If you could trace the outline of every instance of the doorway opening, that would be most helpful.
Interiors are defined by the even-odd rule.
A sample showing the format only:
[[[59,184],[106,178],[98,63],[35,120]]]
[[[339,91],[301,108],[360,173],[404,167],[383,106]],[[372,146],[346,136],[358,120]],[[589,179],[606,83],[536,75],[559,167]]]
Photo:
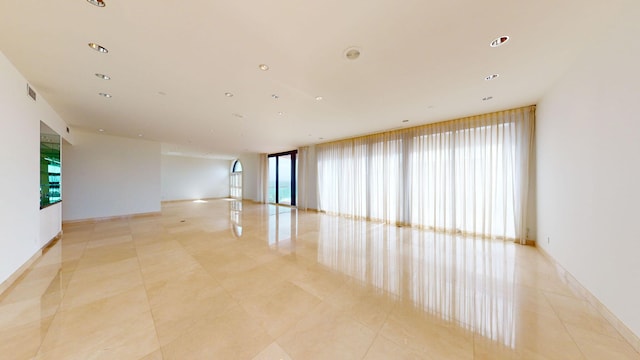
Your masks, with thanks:
[[[242,199],[242,165],[239,160],[235,160],[232,166],[230,176],[230,197],[236,199]]]

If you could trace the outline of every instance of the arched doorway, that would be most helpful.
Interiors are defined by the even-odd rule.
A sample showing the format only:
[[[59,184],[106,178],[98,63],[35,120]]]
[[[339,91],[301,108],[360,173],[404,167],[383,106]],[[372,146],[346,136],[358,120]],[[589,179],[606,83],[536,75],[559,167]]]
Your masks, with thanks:
[[[235,160],[232,165],[231,169],[230,178],[230,197],[236,199],[242,199],[242,165],[239,160]]]

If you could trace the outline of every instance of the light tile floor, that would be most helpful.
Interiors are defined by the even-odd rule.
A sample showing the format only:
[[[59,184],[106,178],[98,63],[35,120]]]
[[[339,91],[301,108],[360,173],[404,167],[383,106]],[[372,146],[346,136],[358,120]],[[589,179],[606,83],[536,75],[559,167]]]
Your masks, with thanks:
[[[563,284],[548,261],[535,248],[473,238],[465,238],[336,217],[282,207],[218,200],[203,203],[184,202],[164,204],[161,216],[116,220],[65,226],[63,239],[50,248],[10,289],[0,296],[0,359],[395,359],[640,359],[639,355],[593,307]]]

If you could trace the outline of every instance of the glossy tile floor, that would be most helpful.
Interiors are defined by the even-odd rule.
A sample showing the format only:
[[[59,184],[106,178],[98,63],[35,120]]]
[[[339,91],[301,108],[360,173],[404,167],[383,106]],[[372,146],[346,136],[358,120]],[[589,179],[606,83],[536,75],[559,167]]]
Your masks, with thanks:
[[[479,239],[464,238],[298,211],[288,208],[220,200],[203,203],[184,202],[164,204],[161,216],[127,219],[65,226],[63,239],[54,245],[0,299],[0,359],[11,359],[640,359],[639,355],[597,311],[560,281],[551,265],[535,248]]]

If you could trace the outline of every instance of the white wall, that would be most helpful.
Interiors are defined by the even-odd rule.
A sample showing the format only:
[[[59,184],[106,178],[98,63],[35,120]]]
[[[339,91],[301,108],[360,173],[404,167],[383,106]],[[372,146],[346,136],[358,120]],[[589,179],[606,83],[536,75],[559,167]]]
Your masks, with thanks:
[[[228,197],[230,192],[229,180],[231,161],[218,159],[208,159],[178,156],[161,155],[161,189],[163,201]]]
[[[63,181],[62,185],[63,203],[63,217],[65,221],[159,212],[160,208],[161,185],[160,181],[161,167],[161,152],[160,143],[142,140],[110,136],[105,134],[75,131],[76,144],[72,146],[64,144],[63,149],[64,158],[62,163]]]
[[[537,110],[537,203],[538,243],[636,334],[640,335],[640,236],[638,229],[640,196],[640,87],[640,42],[636,39],[640,32],[640,1],[628,6],[613,28],[592,40],[593,45],[541,101]]]
[[[39,237],[38,246],[41,247],[47,244],[52,239],[60,233],[62,229],[62,203],[57,203],[40,210],[39,233]]]
[[[260,154],[256,153],[249,153],[243,154],[239,157],[243,167],[243,199],[248,200],[259,201],[258,196],[258,189],[260,181]]]
[[[4,55],[0,52],[0,132],[4,135],[0,145],[0,187],[3,191],[0,203],[0,228],[2,232],[0,239],[0,284],[9,277],[59,231],[59,222],[60,204],[42,211],[39,210],[39,192],[40,170],[39,166],[40,136],[40,120],[45,123],[69,141],[73,142],[73,136],[66,133],[66,124],[38,93],[37,102],[28,97],[26,92],[27,80],[21,75]]]

